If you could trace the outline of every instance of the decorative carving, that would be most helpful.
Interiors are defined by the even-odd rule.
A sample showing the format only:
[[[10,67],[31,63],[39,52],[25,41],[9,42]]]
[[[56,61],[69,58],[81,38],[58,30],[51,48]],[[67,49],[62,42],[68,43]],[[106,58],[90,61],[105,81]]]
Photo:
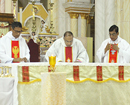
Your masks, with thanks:
[[[69,13],[69,14],[72,20],[73,19],[78,19],[79,15],[78,13]]]
[[[88,14],[82,13],[81,15],[81,19],[86,19],[88,16]]]

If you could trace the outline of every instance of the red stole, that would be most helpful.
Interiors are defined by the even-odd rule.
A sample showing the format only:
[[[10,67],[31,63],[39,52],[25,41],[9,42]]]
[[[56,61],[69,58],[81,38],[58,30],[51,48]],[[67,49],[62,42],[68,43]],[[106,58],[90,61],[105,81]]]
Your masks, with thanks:
[[[72,52],[72,47],[65,47],[65,62],[72,62],[73,61]]]
[[[111,47],[109,51],[109,63],[117,63],[117,57],[118,53],[117,50],[113,50],[112,47]]]
[[[12,58],[19,58],[20,56],[19,41],[12,41],[11,44],[11,46]]]

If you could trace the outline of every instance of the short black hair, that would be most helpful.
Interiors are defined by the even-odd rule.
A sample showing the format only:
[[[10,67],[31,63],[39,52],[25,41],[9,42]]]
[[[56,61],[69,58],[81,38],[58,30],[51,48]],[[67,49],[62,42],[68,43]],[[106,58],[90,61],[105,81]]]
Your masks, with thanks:
[[[68,32],[70,34],[73,36],[73,33],[71,31],[66,31],[64,34],[64,38]]]
[[[117,34],[119,30],[118,26],[114,25],[113,25],[109,28],[109,32],[114,31],[114,29]]]
[[[14,27],[18,27],[22,28],[22,24],[19,22],[13,22],[12,25],[12,29],[16,28]]]

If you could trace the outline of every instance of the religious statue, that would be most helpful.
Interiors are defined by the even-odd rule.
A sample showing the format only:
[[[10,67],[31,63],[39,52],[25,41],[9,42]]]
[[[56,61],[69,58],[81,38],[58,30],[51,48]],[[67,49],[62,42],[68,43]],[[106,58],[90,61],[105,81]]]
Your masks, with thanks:
[[[46,30],[47,26],[45,25],[45,21],[43,20],[41,20],[41,33],[47,33]]]
[[[38,37],[35,32],[32,32],[31,39],[33,39],[34,42],[37,43],[37,39]]]
[[[35,15],[39,12],[39,8],[38,7],[33,5],[33,20],[35,20]]]

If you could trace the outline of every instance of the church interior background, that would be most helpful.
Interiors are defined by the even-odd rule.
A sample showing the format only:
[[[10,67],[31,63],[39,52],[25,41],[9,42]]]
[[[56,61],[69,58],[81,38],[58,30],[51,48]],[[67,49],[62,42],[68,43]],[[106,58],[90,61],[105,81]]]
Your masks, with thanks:
[[[14,17],[14,21],[19,21],[21,22],[23,27],[23,31],[21,35],[25,38],[28,43],[31,38],[33,39],[35,43],[40,44],[40,61],[45,61],[44,56],[44,55],[46,51],[52,44],[57,38],[62,37],[65,31],[72,31],[75,37],[82,41],[88,53],[90,59],[90,63],[94,61],[94,11],[94,0],[79,0],[81,1],[75,0],[26,0],[0,0],[0,3],[1,13],[12,13]],[[1,22],[1,37],[6,34],[9,30],[8,26],[9,26],[8,22]]]
[[[40,62],[36,63],[15,63],[7,64],[1,63],[0,68],[0,84],[3,83],[0,86],[0,105],[1,105],[1,101],[8,102],[13,101],[14,105],[129,105],[130,101],[129,99],[130,93],[129,89],[130,85],[130,64],[128,63],[120,64],[116,63],[99,63],[97,58],[95,54],[97,50],[105,39],[109,38],[109,30],[110,26],[114,24],[119,27],[119,36],[126,40],[130,44],[130,0],[0,0],[0,37],[4,36],[11,28],[11,23],[14,21],[20,21],[23,26],[21,35],[25,39],[27,43],[33,39],[36,45],[38,45],[40,53]],[[58,62],[56,66],[52,69],[56,71],[51,72],[50,67],[50,62],[45,62],[44,56],[46,52],[53,42],[57,39],[63,36],[65,31],[72,31],[75,37],[82,41],[83,44],[86,49],[89,56],[90,62],[97,62],[95,63],[70,63]],[[2,98],[6,96],[8,98]],[[51,63],[56,63],[55,61]]]
[[[65,31],[72,31],[75,37],[81,40],[87,51],[90,59],[90,62],[97,62],[98,60],[96,56],[95,57],[95,53],[100,46],[103,41],[110,36],[108,30],[111,25],[115,24],[120,27],[119,28],[119,35],[123,38],[130,43],[129,32],[130,34],[129,26],[130,28],[130,11],[129,0],[0,0],[0,14],[1,12],[0,19],[0,33],[1,37],[6,34],[9,30],[10,23],[4,20],[2,13],[13,14],[14,19],[15,21],[19,21],[22,23],[23,27],[23,31],[21,35],[25,38],[27,42],[28,42],[30,38],[34,39],[34,42],[39,43],[40,43],[40,47],[41,61],[44,61],[44,55],[46,51],[57,38],[62,37]],[[35,31],[34,35],[31,33]]]

